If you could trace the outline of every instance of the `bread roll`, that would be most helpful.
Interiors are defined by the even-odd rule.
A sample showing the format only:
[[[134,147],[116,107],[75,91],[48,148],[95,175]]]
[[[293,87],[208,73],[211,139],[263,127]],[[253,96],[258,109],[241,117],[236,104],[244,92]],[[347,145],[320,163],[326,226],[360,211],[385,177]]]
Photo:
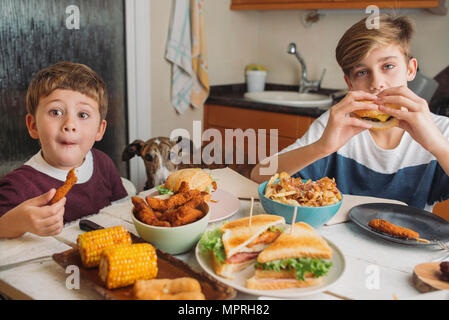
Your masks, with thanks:
[[[176,193],[179,189],[183,181],[186,181],[189,185],[190,189],[196,189],[202,192],[208,192],[208,193],[212,191],[212,177],[208,173],[203,170],[199,168],[188,168],[179,170],[172,173],[168,176],[165,182],[165,188],[169,189]]]

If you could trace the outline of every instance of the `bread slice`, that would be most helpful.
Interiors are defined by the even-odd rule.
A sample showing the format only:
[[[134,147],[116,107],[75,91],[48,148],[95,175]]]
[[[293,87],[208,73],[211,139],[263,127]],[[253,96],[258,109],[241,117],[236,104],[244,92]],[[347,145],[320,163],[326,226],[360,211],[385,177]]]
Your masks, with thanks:
[[[213,181],[211,176],[206,172],[200,168],[189,168],[176,171],[170,174],[167,178],[165,182],[165,187],[173,191],[173,192],[177,192],[181,185],[182,181],[188,182],[190,189],[196,189],[202,192],[206,190],[211,187]]]
[[[234,279],[234,273],[245,269],[250,266],[254,263],[256,259],[247,260],[243,262],[239,263],[228,263],[225,261],[221,263],[218,263],[215,259],[214,255],[210,251],[210,256],[212,261],[214,272],[218,275],[228,279]]]
[[[298,280],[295,278],[261,278],[254,276],[247,280],[247,288],[251,289],[260,290],[276,290],[292,288],[302,288],[306,287],[315,286],[321,284],[323,280],[323,277],[314,278],[312,277],[306,277],[305,280],[306,281]]]
[[[262,214],[260,215],[253,215],[251,221],[251,226],[249,226],[249,217],[235,220],[223,225],[220,229],[222,233],[222,240],[227,259],[238,252],[252,252],[258,249],[256,248],[244,248],[270,227],[284,224],[285,220],[283,217],[269,214]]]
[[[267,248],[260,253],[257,259],[259,263],[264,263],[275,260],[291,258],[306,257],[321,259],[332,259],[332,250],[328,244],[313,227],[303,222],[299,222],[294,225],[293,233],[290,233],[290,229],[288,229],[284,232]]]
[[[266,270],[256,269],[254,275],[256,278],[261,279],[265,278],[272,279],[296,279],[296,277],[295,270],[282,270],[278,272],[273,270]],[[315,276],[311,273],[306,271],[305,276],[306,278],[310,277],[311,278]]]

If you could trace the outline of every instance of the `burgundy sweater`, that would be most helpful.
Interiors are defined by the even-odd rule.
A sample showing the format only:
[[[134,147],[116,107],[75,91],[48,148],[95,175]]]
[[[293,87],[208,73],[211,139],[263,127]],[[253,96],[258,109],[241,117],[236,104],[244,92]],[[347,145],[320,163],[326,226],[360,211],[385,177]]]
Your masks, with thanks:
[[[106,154],[101,151],[96,149],[91,149],[92,153],[94,165],[92,176],[87,182],[79,184],[75,184],[67,194],[64,217],[64,223],[76,220],[82,217],[97,213],[112,202],[126,197],[127,193],[123,186],[118,172],[113,162]],[[61,186],[63,182],[47,175],[27,165],[23,165],[0,179],[0,216],[1,216],[24,201],[38,196],[49,191],[52,188],[57,188]]]

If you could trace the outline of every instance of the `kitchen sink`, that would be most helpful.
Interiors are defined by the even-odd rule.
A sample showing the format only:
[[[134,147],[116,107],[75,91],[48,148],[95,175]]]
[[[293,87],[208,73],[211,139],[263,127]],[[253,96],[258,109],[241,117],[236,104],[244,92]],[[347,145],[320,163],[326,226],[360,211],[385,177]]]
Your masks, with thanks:
[[[333,99],[327,95],[314,93],[302,93],[291,91],[263,91],[261,92],[246,92],[244,95],[245,98],[254,101],[271,104],[283,105],[297,107],[328,107],[332,106]]]

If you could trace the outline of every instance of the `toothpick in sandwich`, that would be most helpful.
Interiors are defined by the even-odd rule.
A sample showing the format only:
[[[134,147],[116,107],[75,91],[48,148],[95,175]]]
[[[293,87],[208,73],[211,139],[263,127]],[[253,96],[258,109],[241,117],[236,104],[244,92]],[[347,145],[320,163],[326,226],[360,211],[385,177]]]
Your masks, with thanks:
[[[297,208],[299,207],[295,206],[294,211],[294,213],[291,226],[290,233],[291,234],[293,234],[294,225],[296,220],[297,210]]]
[[[249,225],[251,227],[252,218],[253,208],[254,203],[254,199],[255,198],[251,197],[251,203],[250,210]]]

